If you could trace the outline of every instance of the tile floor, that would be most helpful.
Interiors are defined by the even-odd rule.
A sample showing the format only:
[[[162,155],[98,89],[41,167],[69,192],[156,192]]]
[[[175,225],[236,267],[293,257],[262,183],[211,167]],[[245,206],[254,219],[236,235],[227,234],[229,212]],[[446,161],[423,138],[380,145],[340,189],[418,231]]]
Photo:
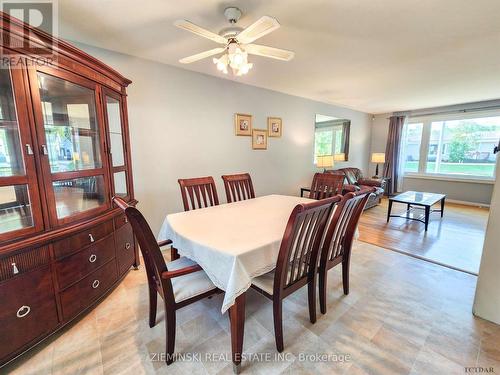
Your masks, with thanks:
[[[350,295],[343,296],[339,269],[331,270],[329,280],[328,313],[320,316],[315,325],[309,323],[305,288],[286,299],[284,307],[284,335],[285,351],[281,360],[273,357],[276,353],[273,334],[272,305],[269,300],[252,291],[248,292],[244,352],[253,359],[245,361],[242,368],[243,374],[464,374],[466,366],[494,367],[495,373],[500,373],[500,327],[472,316],[471,311],[476,281],[475,276],[455,271],[357,241],[353,252]],[[148,325],[148,301],[144,267],[137,271],[132,271],[111,295],[83,319],[0,371],[15,374],[208,374],[232,374],[232,366],[229,360],[230,340],[227,315],[220,314],[221,295],[178,311],[176,352],[186,356],[167,367],[158,357],[164,349],[164,329],[162,307],[158,314],[158,325],[151,330]],[[349,359],[334,361],[315,361],[307,355],[316,353],[330,355],[330,359]],[[271,356],[271,361],[265,361],[266,353]],[[196,360],[187,360],[190,353]]]

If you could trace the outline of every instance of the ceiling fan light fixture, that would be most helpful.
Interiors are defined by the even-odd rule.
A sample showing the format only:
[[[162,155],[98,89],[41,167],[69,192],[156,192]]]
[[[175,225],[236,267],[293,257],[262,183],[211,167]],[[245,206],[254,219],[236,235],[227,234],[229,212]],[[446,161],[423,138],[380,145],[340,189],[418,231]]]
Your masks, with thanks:
[[[224,13],[230,25],[229,27],[222,29],[218,35],[186,20],[179,20],[175,22],[175,26],[215,42],[223,45],[223,46],[180,59],[179,62],[183,64],[189,64],[205,58],[220,55],[219,58],[213,58],[212,60],[218,70],[227,75],[230,67],[234,75],[241,76],[247,74],[254,65],[248,62],[248,55],[256,55],[284,61],[290,61],[294,56],[294,52],[287,50],[255,44],[251,44],[256,40],[266,35],[280,27],[279,23],[274,17],[264,16],[259,19],[249,26],[244,29],[236,25],[241,15],[241,11],[235,7],[230,7],[225,9]]]

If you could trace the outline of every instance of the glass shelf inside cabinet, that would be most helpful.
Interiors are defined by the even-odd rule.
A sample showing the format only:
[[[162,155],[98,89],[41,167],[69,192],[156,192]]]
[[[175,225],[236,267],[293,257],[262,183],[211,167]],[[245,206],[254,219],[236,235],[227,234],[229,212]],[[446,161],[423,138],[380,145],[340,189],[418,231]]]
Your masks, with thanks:
[[[29,195],[27,185],[15,185],[13,186],[6,186],[0,187],[0,234],[25,228],[34,226]]]
[[[105,203],[104,186],[104,181],[103,176],[93,176],[89,177],[85,177],[68,180],[54,181],[53,185],[56,203],[56,207],[57,215],[59,219],[67,217],[85,211],[97,208]]]
[[[38,80],[49,160],[52,173],[69,172],[92,169],[102,168],[99,130],[96,116],[95,99],[94,91],[85,87],[42,73],[38,73]]]

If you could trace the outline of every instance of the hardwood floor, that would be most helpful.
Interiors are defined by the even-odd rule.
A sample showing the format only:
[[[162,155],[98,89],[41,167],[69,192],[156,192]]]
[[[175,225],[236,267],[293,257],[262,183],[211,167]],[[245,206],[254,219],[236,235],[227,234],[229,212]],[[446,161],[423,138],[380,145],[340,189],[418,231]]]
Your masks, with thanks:
[[[478,273],[489,209],[485,208],[473,207],[446,202],[444,217],[441,219],[439,213],[432,213],[427,233],[425,232],[423,223],[397,218],[391,218],[389,223],[386,223],[388,200],[384,198],[381,205],[365,211],[360,220],[359,229],[360,236],[359,240],[382,247],[402,252],[454,268],[476,274]],[[396,214],[404,212],[406,208],[403,204],[394,203],[392,213]]]

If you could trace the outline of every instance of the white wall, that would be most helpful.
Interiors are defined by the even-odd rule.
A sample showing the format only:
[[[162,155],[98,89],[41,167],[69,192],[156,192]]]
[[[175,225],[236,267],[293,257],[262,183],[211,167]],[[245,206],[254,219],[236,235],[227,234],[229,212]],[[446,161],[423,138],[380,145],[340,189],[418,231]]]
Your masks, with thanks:
[[[483,204],[490,204],[494,184],[485,183],[448,181],[433,179],[411,178],[404,178],[403,185],[403,190],[409,190],[442,193],[447,195],[447,198],[460,201]],[[371,152],[385,152],[385,148],[386,144],[389,125],[389,118],[392,114],[380,114],[373,117],[372,126]],[[375,166],[370,162],[370,173],[374,173]]]
[[[500,253],[499,249],[500,245],[500,188],[496,185],[491,203],[490,211],[481,261],[474,305],[474,314],[490,321],[500,324],[500,261]],[[500,167],[497,156],[497,182],[500,178]]]
[[[297,195],[301,186],[308,186],[316,169],[313,164],[313,146],[315,113],[351,119],[350,162],[340,163],[335,167],[356,166],[366,171],[371,133],[371,116],[364,113],[237,83],[118,53],[78,44],[80,48],[105,62],[133,81],[128,90],[128,104],[135,191],[140,207],[156,233],[166,214],[183,210],[177,179],[212,175],[216,181],[220,200],[225,202],[225,194],[220,175],[247,171],[251,174],[257,195],[276,193]],[[253,128],[267,128],[266,120],[269,115],[283,118],[283,138],[268,139],[268,150],[251,150],[251,137],[238,137],[234,135],[233,117],[236,112],[253,114]],[[256,69],[250,74],[259,74]]]

